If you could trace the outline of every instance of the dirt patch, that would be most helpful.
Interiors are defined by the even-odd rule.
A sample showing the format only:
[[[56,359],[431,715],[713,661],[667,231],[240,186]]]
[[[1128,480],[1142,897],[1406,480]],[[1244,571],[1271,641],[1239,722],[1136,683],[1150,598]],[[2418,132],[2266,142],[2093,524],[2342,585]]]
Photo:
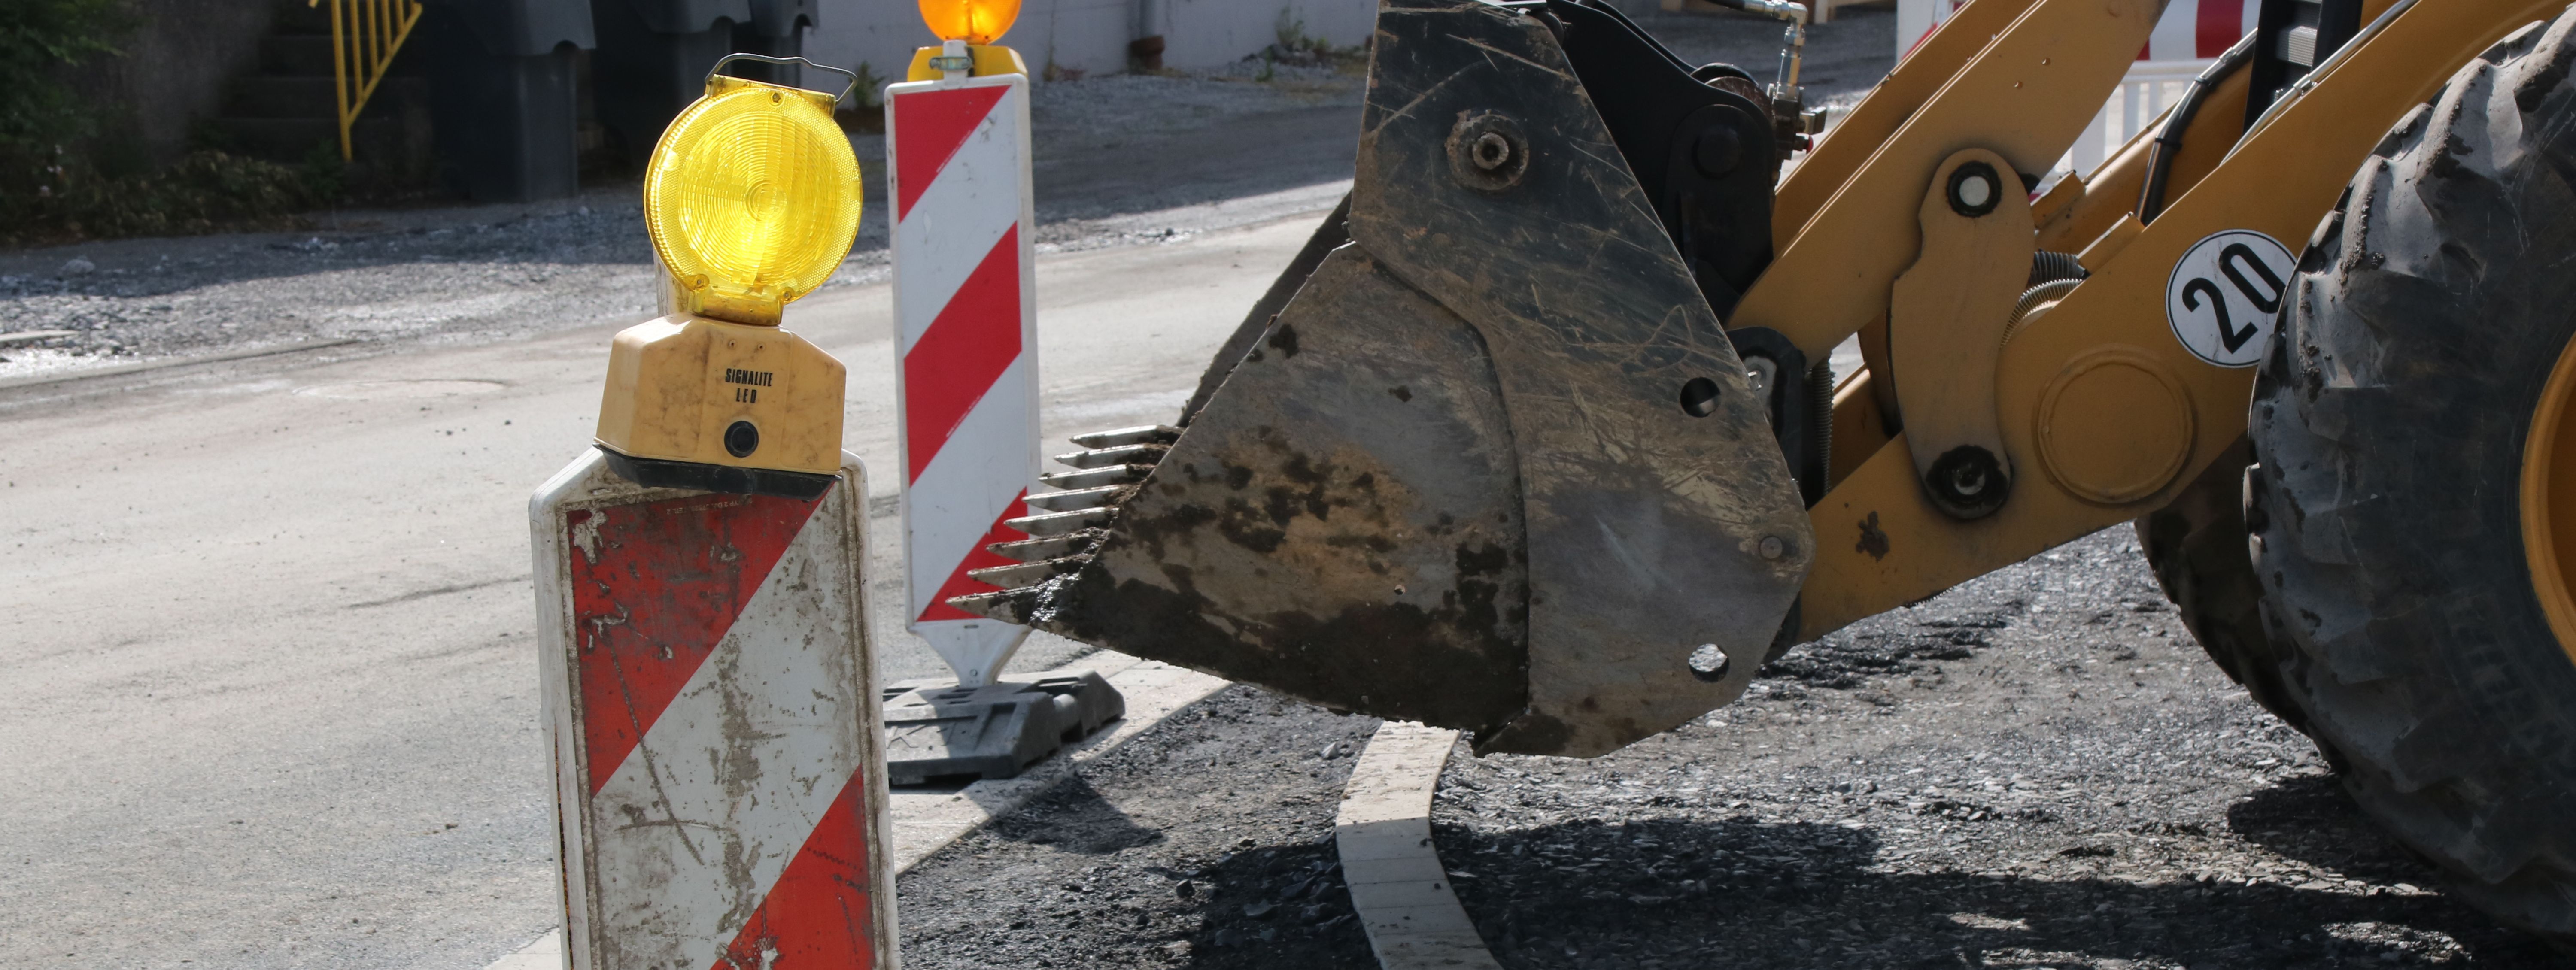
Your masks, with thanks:
[[[1238,685],[1180,712],[1111,753],[1083,765],[1071,780],[927,860],[899,881],[905,966],[913,970],[1046,967],[1371,968],[1376,966],[1343,886],[1332,836],[1334,815],[1355,754],[1375,729],[1376,719],[1332,714]]]

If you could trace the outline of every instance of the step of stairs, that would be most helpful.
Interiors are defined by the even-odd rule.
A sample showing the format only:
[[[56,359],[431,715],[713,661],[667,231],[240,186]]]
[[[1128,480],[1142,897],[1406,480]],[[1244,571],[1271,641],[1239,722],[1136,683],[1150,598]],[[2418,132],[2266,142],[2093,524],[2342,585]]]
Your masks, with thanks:
[[[224,110],[214,124],[221,145],[240,154],[292,164],[310,160],[319,152],[338,152],[338,94],[329,7],[296,0],[279,0],[271,32],[260,44],[257,72],[229,84]],[[430,164],[427,114],[428,86],[425,77],[399,69],[379,83],[350,134],[359,168],[376,173],[426,176]]]
[[[285,0],[277,4],[271,33],[280,36],[310,35],[327,37],[331,27],[331,16],[329,2],[309,5],[301,0]]]
[[[265,75],[280,76],[312,76],[329,77],[335,69],[331,39],[325,34],[305,35],[272,35],[263,39],[260,46],[259,70]]]

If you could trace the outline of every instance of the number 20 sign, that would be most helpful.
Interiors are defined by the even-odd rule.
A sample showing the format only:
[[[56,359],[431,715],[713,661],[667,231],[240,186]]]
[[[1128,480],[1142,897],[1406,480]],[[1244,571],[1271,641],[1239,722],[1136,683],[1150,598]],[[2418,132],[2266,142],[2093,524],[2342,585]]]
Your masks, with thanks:
[[[2250,230],[2225,230],[2200,240],[2178,261],[2169,280],[2166,298],[2168,318],[2175,337],[2194,354],[2213,365],[2235,368],[2252,366],[2260,360],[2288,294],[2295,264],[2290,250],[2268,235]]]

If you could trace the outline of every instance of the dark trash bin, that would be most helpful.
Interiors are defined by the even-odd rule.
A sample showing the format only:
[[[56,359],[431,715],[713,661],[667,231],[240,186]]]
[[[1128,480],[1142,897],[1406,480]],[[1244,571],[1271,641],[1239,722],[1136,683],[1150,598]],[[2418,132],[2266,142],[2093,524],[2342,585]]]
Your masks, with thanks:
[[[594,35],[589,6],[582,0],[427,0],[416,34],[430,82],[430,103],[440,181],[478,201],[531,201],[573,196],[579,189],[578,50],[593,46]]]
[[[592,56],[593,95],[598,117],[608,140],[631,165],[641,165],[673,117],[703,94],[706,74],[723,55],[739,51],[769,54],[793,54],[801,50],[801,28],[814,23],[814,0],[589,0],[600,43]],[[762,74],[745,65],[739,76],[773,80],[776,75]],[[760,69],[793,71],[759,64]]]
[[[803,33],[816,24],[816,0],[749,0],[751,19],[734,27],[734,51],[786,58],[801,56]],[[802,87],[801,68],[793,65],[774,65],[747,62],[734,65],[729,71],[737,76],[789,86]]]

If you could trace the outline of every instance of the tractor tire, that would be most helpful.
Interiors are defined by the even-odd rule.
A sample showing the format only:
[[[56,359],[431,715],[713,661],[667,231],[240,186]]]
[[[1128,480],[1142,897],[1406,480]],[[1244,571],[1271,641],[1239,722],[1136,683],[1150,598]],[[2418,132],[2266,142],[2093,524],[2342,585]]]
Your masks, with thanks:
[[[2223,672],[2246,689],[2256,703],[2293,727],[2306,730],[2306,715],[2290,699],[2282,681],[2285,660],[2269,637],[2261,612],[2262,587],[2249,556],[2244,511],[2244,480],[2251,457],[2249,443],[2241,439],[2218,458],[2166,506],[2134,522],[2144,557],[2185,627]]]
[[[2267,628],[2285,658],[2280,685],[2313,734],[2342,755],[2344,784],[2363,809],[2402,842],[2448,872],[2461,898],[2562,948],[2576,948],[2576,659],[2553,631],[2524,543],[2523,459],[2536,408],[2576,324],[2576,169],[2576,13],[2518,32],[2457,71],[2436,101],[2411,113],[2380,143],[2309,244],[2256,382],[2248,425],[2256,462],[2245,509]]]

